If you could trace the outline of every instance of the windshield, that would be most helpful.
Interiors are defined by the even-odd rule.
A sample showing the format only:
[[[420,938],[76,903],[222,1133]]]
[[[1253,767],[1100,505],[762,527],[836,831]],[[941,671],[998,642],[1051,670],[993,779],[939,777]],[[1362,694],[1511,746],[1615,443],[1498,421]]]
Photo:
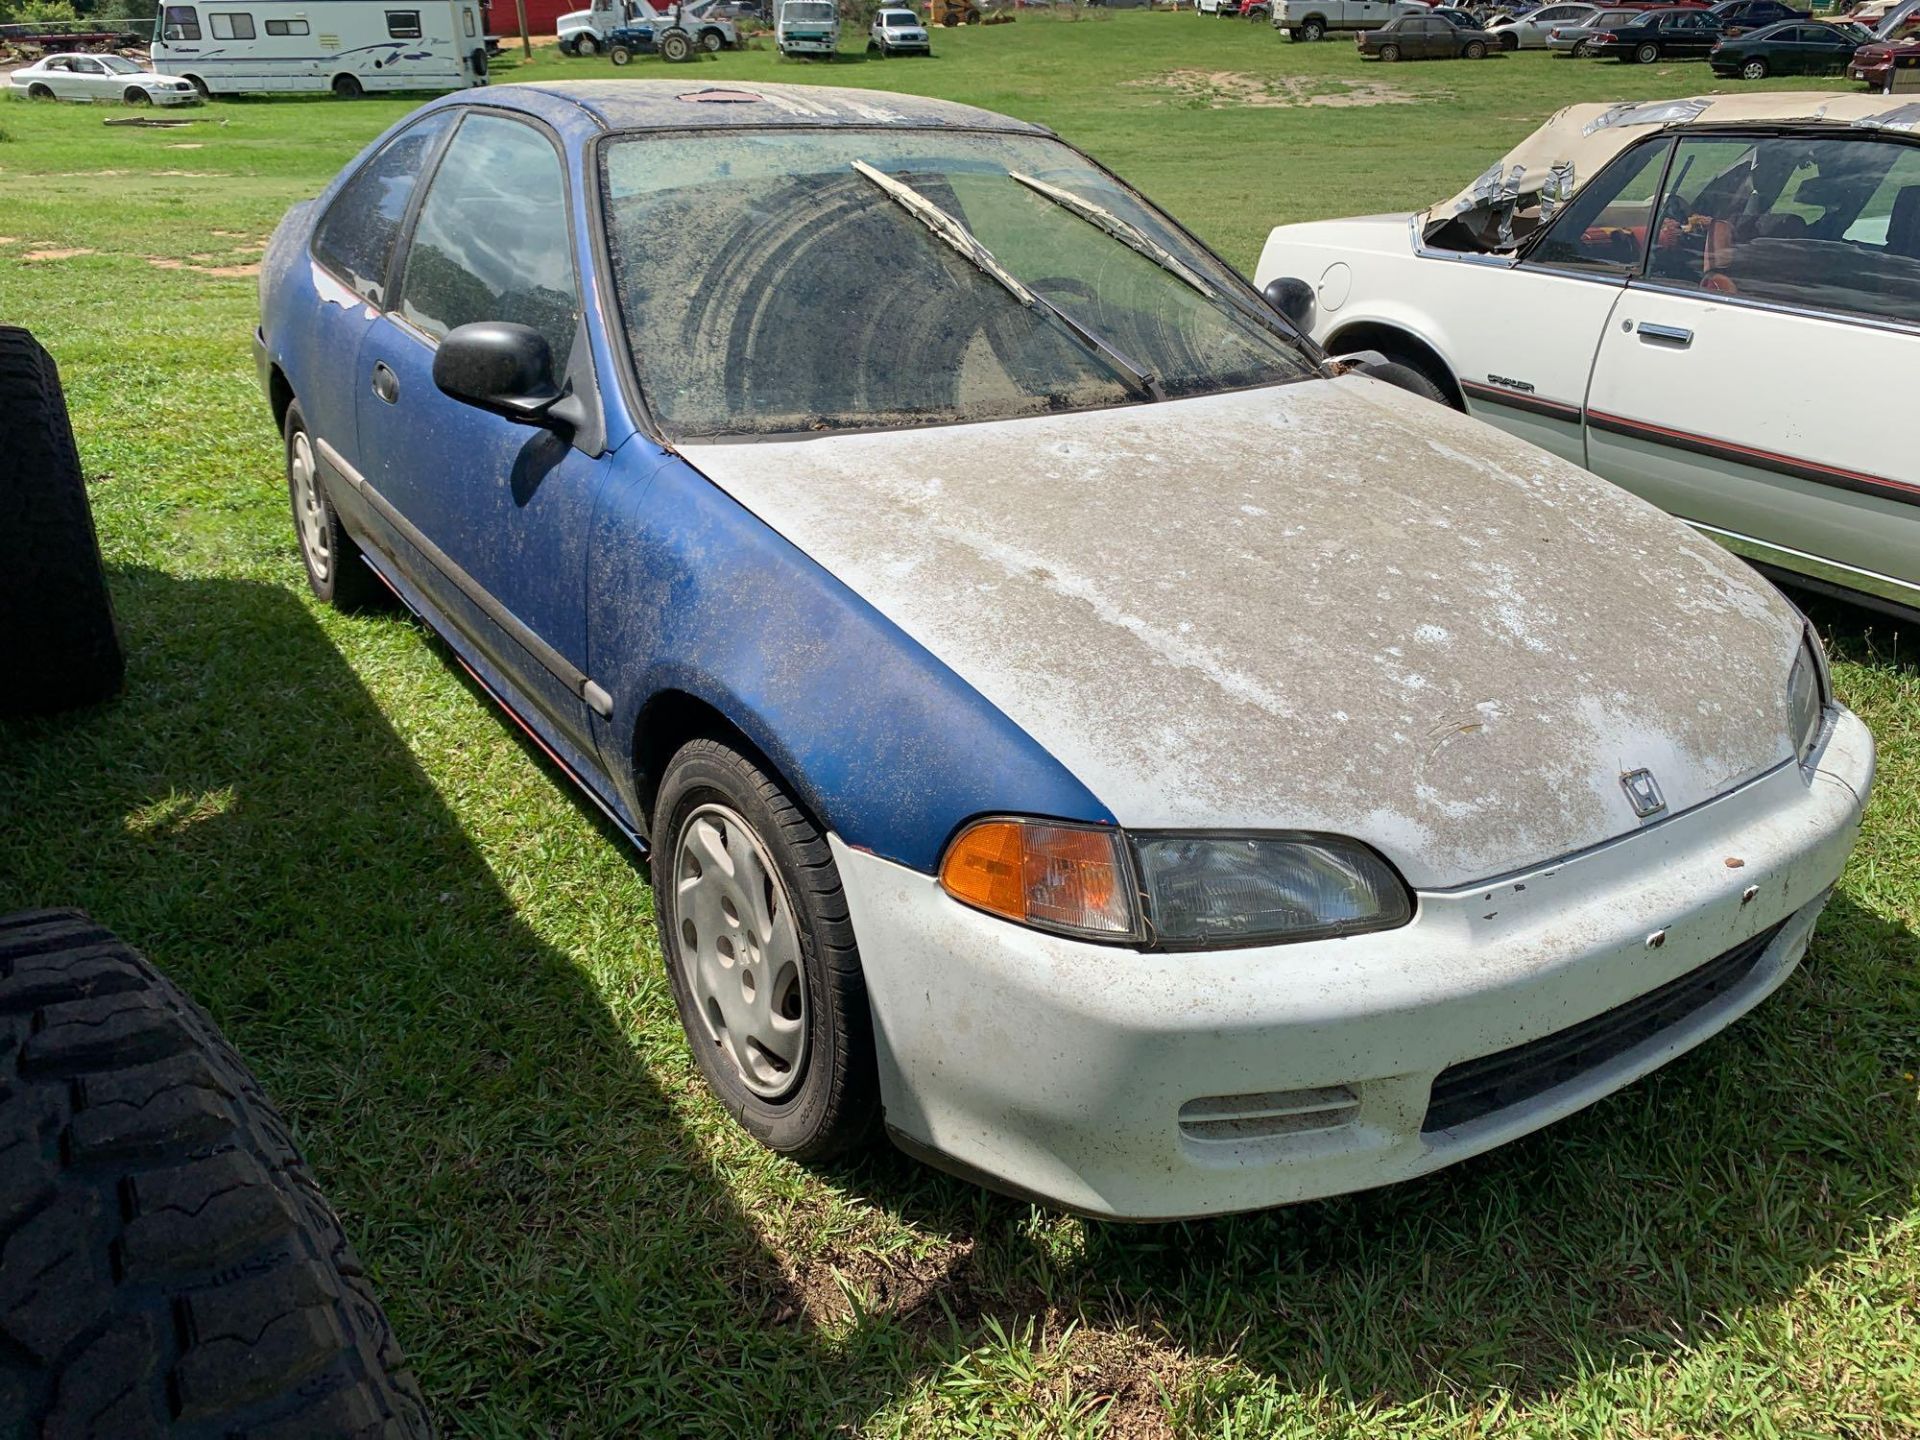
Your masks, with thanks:
[[[608,242],[625,330],[647,403],[669,435],[692,437],[791,433],[999,419],[1280,383],[1318,373],[1245,283],[1122,185],[1064,145],[1039,137],[923,131],[733,131],[616,139],[603,153]]]
[[[880,18],[884,27],[891,28],[912,27],[918,24],[917,17],[911,13],[894,11],[882,12]]]
[[[788,3],[782,7],[782,15],[789,20],[793,20],[823,22],[832,20],[835,15],[835,6],[822,0],[802,0],[802,3]]]

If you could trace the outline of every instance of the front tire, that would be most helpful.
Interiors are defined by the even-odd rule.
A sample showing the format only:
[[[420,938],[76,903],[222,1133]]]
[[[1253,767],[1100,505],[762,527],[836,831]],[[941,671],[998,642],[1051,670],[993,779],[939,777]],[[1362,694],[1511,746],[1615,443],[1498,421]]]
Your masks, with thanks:
[[[1754,58],[1747,61],[1742,65],[1740,73],[1742,79],[1749,81],[1757,81],[1767,78],[1769,71],[1768,65],[1764,59]]]
[[[325,488],[319,472],[315,445],[297,401],[288,407],[284,433],[284,452],[297,545],[311,590],[318,599],[340,610],[353,611],[376,608],[387,598],[383,585],[362,558],[358,545],[345,530]]]
[[[665,769],[654,811],[653,887],[661,943],[679,1014],[700,1069],[716,1096],[754,1138],[774,1151],[808,1161],[825,1160],[863,1145],[873,1135],[879,1117],[879,1092],[866,990],[847,906],[825,836],[756,761],[717,740],[700,739],[682,747]]]
[[[1476,40],[1468,42],[1464,49],[1465,58],[1472,60],[1478,60],[1486,58],[1488,51],[1484,42]]]
[[[364,89],[358,78],[351,74],[342,74],[335,77],[331,84],[332,93],[337,97],[344,99],[357,99],[363,97]]]
[[[589,58],[598,54],[601,48],[600,43],[596,38],[590,35],[582,35],[575,41],[575,52],[580,56]]]
[[[149,106],[153,103],[151,95],[145,90],[138,86],[128,86],[123,95],[123,103],[131,107],[140,107]]]
[[[609,48],[608,57],[612,65],[619,67],[623,67],[629,64],[633,54],[627,46],[620,44],[615,44]]]
[[[1647,42],[1638,46],[1633,55],[1637,64],[1648,65],[1656,63],[1660,57],[1660,51],[1657,43]]]

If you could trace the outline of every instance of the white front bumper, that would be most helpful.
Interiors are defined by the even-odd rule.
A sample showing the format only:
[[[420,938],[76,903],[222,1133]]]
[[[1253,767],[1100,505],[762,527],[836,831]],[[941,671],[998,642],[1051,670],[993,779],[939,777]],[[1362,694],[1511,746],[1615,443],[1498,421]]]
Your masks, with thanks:
[[[888,1128],[905,1144],[1003,1186],[1085,1213],[1127,1219],[1170,1218],[1260,1208],[1362,1189],[1422,1174],[1498,1145],[1582,1107],[1701,1042],[1756,1004],[1789,975],[1852,848],[1874,768],[1873,740],[1860,720],[1838,710],[1811,774],[1791,763],[1696,809],[1585,853],[1467,890],[1420,894],[1415,921],[1396,931],[1324,942],[1209,953],[1156,954],[1078,942],[1014,926],[951,901],[932,878],[832,841],[869,983]],[[1742,980],[1649,1038],[1548,1090],[1452,1129],[1422,1132],[1432,1083],[1444,1068],[1564,1030],[1686,975],[1776,924],[1782,929]],[[1200,1139],[1181,1125],[1181,1107],[1212,1098],[1336,1088],[1346,1088],[1358,1103],[1334,1129]]]

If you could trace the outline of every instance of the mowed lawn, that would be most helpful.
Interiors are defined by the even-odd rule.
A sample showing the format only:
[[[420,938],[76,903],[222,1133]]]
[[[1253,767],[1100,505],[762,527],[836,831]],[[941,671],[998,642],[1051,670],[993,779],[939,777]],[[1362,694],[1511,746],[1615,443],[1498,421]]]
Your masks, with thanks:
[[[1842,694],[1879,735],[1883,769],[1862,846],[1799,974],[1752,1018],[1659,1075],[1543,1134],[1419,1184],[1216,1223],[1129,1228],[1083,1222],[990,1196],[887,1153],[820,1173],[775,1160],[743,1139],[699,1085],[679,1033],[635,860],[409,621],[335,616],[310,601],[293,550],[277,441],[252,374],[253,262],[276,219],[414,102],[318,98],[210,104],[183,130],[105,129],[100,110],[0,103],[0,319],[31,323],[62,363],[130,659],[125,698],[98,711],[0,729],[0,907],[79,902],[145,949],[215,1013],[287,1113],[369,1265],[447,1433],[487,1435],[1849,1435],[1920,1434],[1920,1143],[1914,1070],[1920,1065],[1920,687],[1913,632],[1842,606],[1820,606]],[[1266,28],[1177,14],[1131,13],[936,33],[937,59],[785,65],[765,48],[671,71],[674,78],[830,81],[946,95],[1044,122],[1112,164],[1247,267],[1273,221],[1417,206],[1451,192],[1565,101],[1694,93],[1711,82],[1703,66],[1618,67],[1526,55],[1476,64],[1362,66],[1347,42],[1293,47]],[[610,66],[546,54],[532,74],[613,76]],[[1712,656],[1672,656],[1675,685]],[[1861,404],[1880,403],[1882,377],[1861,376]]]

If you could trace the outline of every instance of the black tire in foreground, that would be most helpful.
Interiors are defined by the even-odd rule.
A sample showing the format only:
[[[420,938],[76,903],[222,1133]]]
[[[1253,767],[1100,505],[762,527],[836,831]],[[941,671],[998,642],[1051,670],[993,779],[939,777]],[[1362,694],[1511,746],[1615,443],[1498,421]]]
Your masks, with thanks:
[[[79,459],[57,370],[52,358],[27,330],[0,324],[0,424],[8,440],[0,449],[0,676],[0,714],[44,713],[106,700],[121,688],[124,664]]]
[[[0,917],[0,1417],[49,1440],[71,1437],[420,1437],[432,1433],[422,1399],[340,1224],[261,1089],[205,1013],[138,954],[77,910],[49,910]]]

